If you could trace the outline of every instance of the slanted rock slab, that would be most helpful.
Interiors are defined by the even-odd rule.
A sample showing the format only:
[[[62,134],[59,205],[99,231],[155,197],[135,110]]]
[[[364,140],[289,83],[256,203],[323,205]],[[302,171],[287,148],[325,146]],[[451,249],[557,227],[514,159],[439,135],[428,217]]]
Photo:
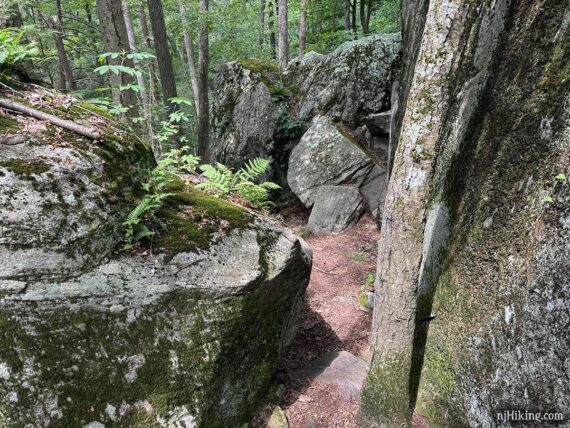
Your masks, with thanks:
[[[290,157],[287,179],[291,189],[296,195],[307,207],[311,207],[315,202],[317,190],[322,186],[329,185],[339,185],[350,184],[358,187],[369,177],[376,165],[368,155],[347,135],[343,134],[329,118],[319,117],[303,136],[300,142],[293,150]]]
[[[325,353],[302,368],[293,371],[288,375],[294,378],[308,378],[315,379],[324,383],[328,383],[336,385],[347,400],[355,400],[359,399],[360,392],[367,372],[367,362],[346,351]]]
[[[308,229],[315,233],[340,233],[359,219],[365,210],[365,204],[357,188],[349,186],[322,186],[318,190],[315,202],[308,221]]]

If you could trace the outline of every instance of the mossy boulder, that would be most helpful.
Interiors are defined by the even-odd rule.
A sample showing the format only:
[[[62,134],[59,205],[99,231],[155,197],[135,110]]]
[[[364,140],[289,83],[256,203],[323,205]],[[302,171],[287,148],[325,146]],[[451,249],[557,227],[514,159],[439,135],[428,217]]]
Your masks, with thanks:
[[[291,151],[316,118],[323,116],[339,119],[351,128],[356,128],[367,114],[390,110],[390,89],[397,70],[401,43],[399,34],[371,36],[343,44],[328,56],[310,52],[301,60],[293,60],[287,69],[281,72],[277,64],[253,59],[244,59],[222,65],[215,79],[213,95],[213,136],[212,155],[215,160],[236,168],[257,156],[272,160],[272,170],[269,175],[284,188],[288,189],[286,177],[289,157]]]
[[[61,131],[56,129],[48,142],[42,140],[43,133],[31,135],[26,142],[8,147],[0,153],[2,193],[2,275],[0,279],[0,426],[126,426],[139,427],[172,426],[239,427],[270,384],[284,347],[291,341],[311,269],[311,253],[305,243],[284,228],[235,205],[184,186],[177,186],[157,214],[161,232],[131,253],[111,253],[118,243],[120,223],[140,193],[137,182],[139,169],[153,164],[148,146],[114,133],[109,140],[92,142],[68,135],[55,145]]]
[[[87,110],[71,107],[65,110],[54,101],[41,103],[51,107],[60,116],[68,116],[81,123],[95,123],[103,136],[96,141],[28,117],[8,115],[7,109],[0,116],[0,220],[2,233],[0,239],[0,279],[17,281],[58,280],[77,275],[100,262],[104,256],[110,253],[121,236],[124,217],[136,204],[147,169],[153,166],[154,159],[147,145],[116,126],[106,119]],[[27,102],[25,96],[19,102]]]

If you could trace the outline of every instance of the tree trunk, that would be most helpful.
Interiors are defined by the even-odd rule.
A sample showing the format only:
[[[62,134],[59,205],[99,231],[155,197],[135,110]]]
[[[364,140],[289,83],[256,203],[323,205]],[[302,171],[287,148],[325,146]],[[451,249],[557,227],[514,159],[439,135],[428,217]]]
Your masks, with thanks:
[[[362,30],[363,35],[369,35],[368,16],[366,9],[367,1],[365,0],[360,0],[360,18]],[[369,1],[367,5],[370,5]]]
[[[199,66],[198,111],[199,111],[197,132],[198,136],[198,154],[205,163],[209,162],[210,158],[209,129],[209,103],[208,80],[209,58],[209,49],[208,8],[209,10],[208,0],[199,0],[200,12],[201,15],[200,20],[199,50]]]
[[[355,35],[357,31],[357,18],[356,20],[357,14],[357,0],[353,0],[350,7],[351,7],[351,21],[352,31]]]
[[[55,21],[49,16],[45,18],[47,26],[51,29],[58,57],[58,68],[60,72],[60,81],[59,89],[64,91],[68,89],[73,90],[77,89],[77,85],[69,62],[64,43],[64,37],[61,4],[61,0],[56,0],[56,10],[57,20]],[[61,79],[61,74],[63,73],[64,79]]]
[[[307,0],[301,0],[300,24],[299,33],[299,58],[303,58],[305,52],[306,38],[306,29],[307,7]]]
[[[137,82],[140,89],[140,95],[143,108],[143,114],[148,123],[150,123],[150,107],[144,77],[141,71],[140,63],[138,60],[134,60],[134,68],[140,72],[137,76]],[[138,52],[135,36],[130,15],[128,4],[125,0],[122,0],[123,13],[128,39],[130,50],[132,52]]]
[[[121,0],[97,0],[97,8],[105,52],[129,52],[129,43],[122,8]],[[125,73],[121,73],[117,75],[110,73],[109,78],[112,86],[113,102],[117,105],[129,107],[128,116],[136,116],[137,112],[135,107],[137,102],[136,94],[133,90],[120,91],[120,86],[125,85],[132,84],[134,81],[133,77]],[[107,64],[122,65],[133,68],[135,66],[131,60],[118,58],[114,59],[107,57]]]
[[[152,31],[154,38],[154,45],[158,64],[161,86],[165,104],[169,114],[177,110],[177,105],[168,101],[172,98],[177,97],[177,92],[173,67],[164,17],[162,5],[162,0],[147,0],[147,4],[150,18]]]
[[[402,1],[404,20],[404,58],[399,105],[404,117],[386,203],[379,247],[378,270],[372,336],[373,362],[362,392],[361,411],[372,426],[409,426],[413,406],[428,416],[430,426],[489,426],[502,425],[496,409],[556,408],[561,416],[569,411],[568,347],[570,343],[568,308],[551,303],[570,300],[568,284],[568,248],[570,229],[566,226],[570,191],[567,180],[570,155],[570,110],[565,107],[570,87],[566,74],[550,72],[568,67],[569,5],[564,1],[528,0],[474,3],[457,0],[408,1]],[[556,378],[556,384],[541,381]],[[556,173],[562,181],[554,184]]]
[[[288,9],[287,0],[278,0],[279,9],[278,13],[279,19],[279,64],[282,69],[286,68],[288,64],[289,51],[288,30]]]
[[[339,0],[334,0],[333,6],[332,19],[332,31],[335,32],[337,31],[338,11],[338,4]]]
[[[271,51],[271,56],[273,60],[277,59],[277,44],[275,30],[275,10],[277,6],[275,2],[277,0],[268,0],[268,23],[269,39]]]
[[[158,83],[158,79],[154,63],[151,61],[148,66],[149,72],[149,104],[156,104],[160,103],[160,97],[157,91]],[[147,51],[152,51],[152,45],[146,18],[144,3],[141,3],[138,10],[139,20],[143,42],[143,45]]]
[[[428,317],[423,306],[418,306],[418,290],[427,271],[431,266],[424,241],[430,196],[430,180],[434,173],[440,140],[443,136],[447,115],[453,102],[464,46],[467,42],[467,15],[475,9],[461,0],[441,0],[430,2],[427,21],[407,105],[384,208],[381,234],[378,253],[378,272],[375,287],[374,316],[371,337],[373,363],[362,393],[362,413],[374,422],[383,425],[409,425],[415,397],[411,385],[414,379],[415,337],[419,320]],[[445,14],[441,13],[441,2],[446,3]],[[428,246],[434,251],[441,241]]]
[[[260,0],[259,17],[259,44],[261,48],[264,44],[265,36],[265,0]]]
[[[351,28],[350,17],[351,4],[351,0],[344,0],[344,30],[348,32]]]
[[[186,15],[186,10],[181,1],[180,3],[179,9],[181,17],[183,32],[184,43],[188,60],[187,62],[190,76],[193,93],[194,105],[196,112],[196,114],[199,118],[199,107],[198,102],[199,98],[199,87],[194,56],[194,52],[193,41],[190,34],[188,30],[188,23]]]

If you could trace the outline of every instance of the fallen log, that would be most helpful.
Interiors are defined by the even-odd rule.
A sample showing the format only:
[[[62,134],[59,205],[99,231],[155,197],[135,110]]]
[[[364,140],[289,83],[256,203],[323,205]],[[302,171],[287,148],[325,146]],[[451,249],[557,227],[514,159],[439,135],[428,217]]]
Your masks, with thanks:
[[[55,125],[91,139],[96,140],[101,137],[101,133],[97,130],[93,128],[85,126],[69,120],[62,119],[58,117],[19,103],[10,100],[5,98],[0,98],[0,107],[15,111],[38,119],[47,121]]]

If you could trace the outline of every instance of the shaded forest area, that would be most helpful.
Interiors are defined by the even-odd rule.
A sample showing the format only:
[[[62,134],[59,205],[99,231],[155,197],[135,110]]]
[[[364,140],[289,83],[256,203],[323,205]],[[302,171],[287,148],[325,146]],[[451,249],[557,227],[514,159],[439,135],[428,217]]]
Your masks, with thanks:
[[[191,145],[203,159],[208,161],[210,140],[210,113],[209,86],[220,64],[233,60],[253,58],[261,60],[261,66],[285,68],[291,59],[313,50],[323,53],[330,52],[342,43],[373,33],[400,31],[399,0],[300,0],[216,1],[150,0],[146,1],[112,0],[33,1],[19,2],[9,0],[0,5],[0,41],[3,53],[0,68],[13,61],[35,81],[63,92],[69,92],[120,117],[128,117],[137,134],[153,139],[154,154],[159,154],[167,146]]]

